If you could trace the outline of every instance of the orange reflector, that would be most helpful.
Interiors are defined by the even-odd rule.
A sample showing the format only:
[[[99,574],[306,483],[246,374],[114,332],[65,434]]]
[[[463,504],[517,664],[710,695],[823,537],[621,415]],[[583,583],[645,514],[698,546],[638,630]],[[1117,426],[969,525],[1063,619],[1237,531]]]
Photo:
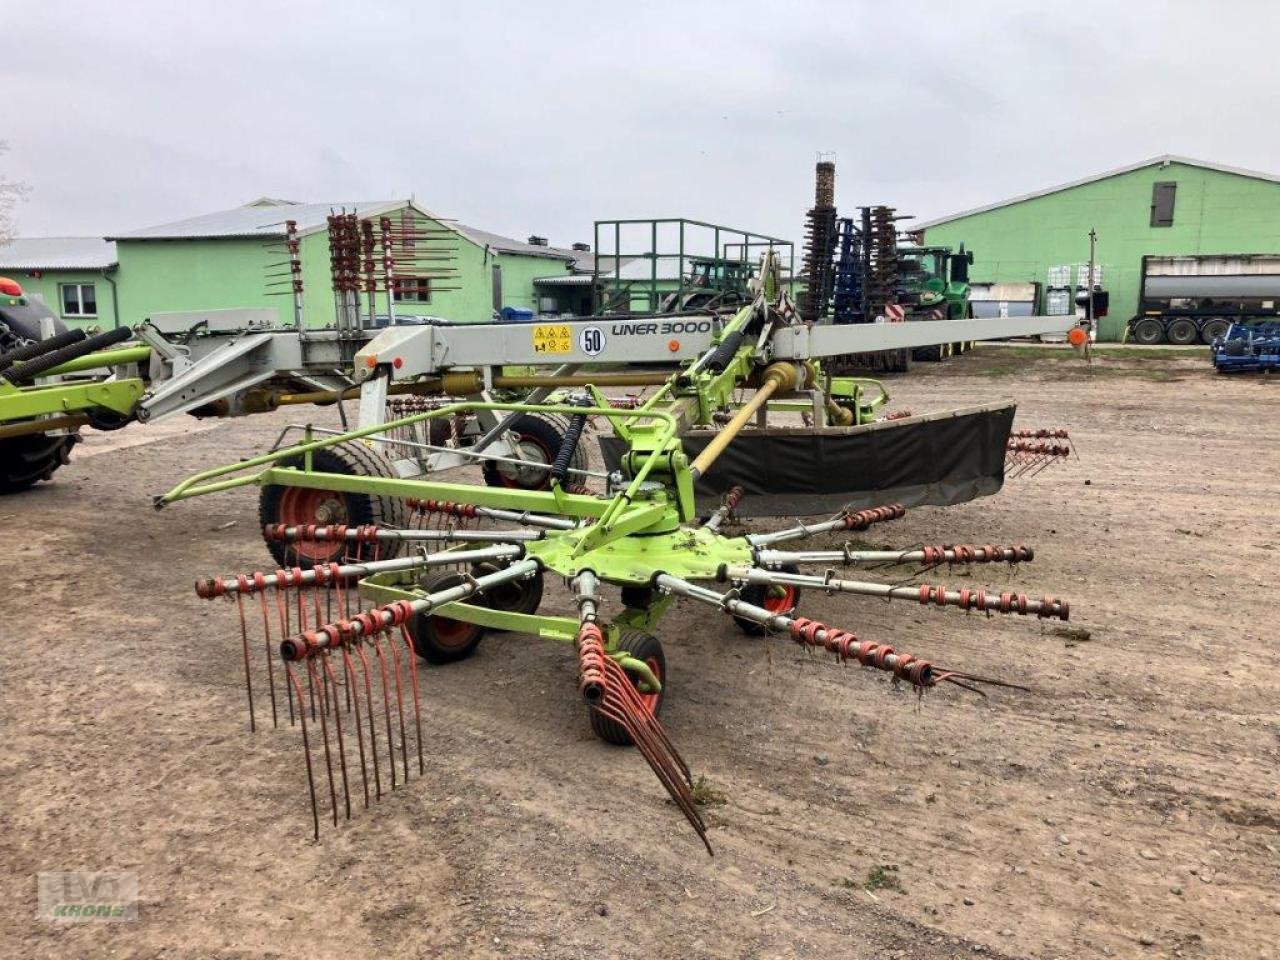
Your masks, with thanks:
[[[671,352],[675,352],[679,350],[680,346],[680,342],[676,339],[671,339],[668,343],[668,350]]]
[[[370,355],[365,358],[365,363],[368,368],[375,368],[378,363],[376,356]]]
[[[1074,347],[1080,347],[1084,345],[1088,338],[1085,330],[1079,326],[1069,331],[1067,338],[1068,343]]]

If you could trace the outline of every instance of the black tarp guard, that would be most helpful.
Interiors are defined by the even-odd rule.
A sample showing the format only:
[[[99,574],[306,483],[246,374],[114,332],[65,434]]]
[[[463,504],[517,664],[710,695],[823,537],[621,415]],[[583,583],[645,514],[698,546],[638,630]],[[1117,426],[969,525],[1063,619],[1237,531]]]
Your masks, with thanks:
[[[1002,403],[844,428],[776,428],[744,430],[695,485],[699,511],[710,512],[730,486],[741,485],[747,494],[736,512],[744,516],[801,516],[833,513],[846,506],[856,509],[896,502],[906,506],[955,504],[996,493],[1003,484],[1005,451],[1017,405]],[[601,450],[609,470],[616,469],[627,445],[614,435],[600,437]],[[690,459],[698,454],[715,433],[697,430],[685,434],[682,445]]]

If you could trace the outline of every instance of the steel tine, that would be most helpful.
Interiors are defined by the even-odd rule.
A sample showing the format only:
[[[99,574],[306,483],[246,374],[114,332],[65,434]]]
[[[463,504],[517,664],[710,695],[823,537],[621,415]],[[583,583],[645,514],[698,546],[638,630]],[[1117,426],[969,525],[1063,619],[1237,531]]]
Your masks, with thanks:
[[[292,695],[296,695],[298,702],[298,715],[300,719],[305,753],[308,785],[313,815],[314,832],[314,840],[319,841],[319,826],[318,805],[314,779],[312,759],[306,720],[306,715],[302,700],[302,690],[296,674],[286,661],[286,679],[292,689]]]
[[[649,734],[627,702],[611,690],[597,709],[621,724],[631,736],[635,746],[678,807],[693,827],[710,855],[714,855],[705,834],[705,825],[688,788],[669,764],[661,749],[650,739]]]
[[[281,627],[281,637],[291,636],[288,629],[288,607],[282,589],[277,585],[275,592],[275,596],[279,622]],[[292,695],[286,697],[289,713],[290,726],[294,725],[295,719]],[[301,700],[298,706],[301,710]],[[278,575],[284,571],[280,571]]]
[[[251,672],[249,646],[246,617],[243,600],[244,590],[236,590],[235,599],[241,627],[243,657],[250,721],[251,732],[256,731],[256,724],[251,677]],[[240,577],[242,582],[247,578]]]
[[[391,776],[391,790],[396,789],[397,784],[396,775],[394,741],[392,727],[389,693],[389,683],[384,654],[381,646],[380,635],[375,634],[372,639],[378,661],[382,684],[382,691]]]
[[[627,701],[628,708],[636,717],[638,722],[646,728],[671,757],[686,782],[692,787],[692,776],[689,768],[668,737],[660,721],[646,710],[629,678],[617,663],[612,661],[622,679],[617,683],[619,697]]]
[[[264,590],[259,590],[258,595],[262,616],[264,631],[265,661],[266,659],[272,714],[273,728],[278,728],[278,718],[276,694],[276,689],[274,683],[274,667],[273,663],[275,656],[272,643],[269,608],[267,597]]]
[[[399,648],[393,637],[388,636],[388,644],[391,651],[395,681],[395,693],[400,732],[404,782],[407,783],[409,778],[409,771],[407,749],[407,739],[405,723],[402,690],[402,680]]]
[[[348,648],[345,643],[342,648],[342,653],[347,686],[351,693],[352,702],[354,706],[355,732],[357,739],[365,809],[370,803],[366,757],[364,747],[359,698],[359,688],[356,682],[353,662]]]
[[[341,715],[342,711],[336,709],[336,693],[334,694],[335,708],[333,712],[339,757],[339,761],[344,792],[344,799],[346,819],[351,819],[351,811],[350,790],[346,762]],[[329,684],[332,688],[337,682],[332,665],[330,652],[325,650],[322,655],[323,668],[329,677]]]
[[[361,638],[360,644],[355,648],[361,664],[366,697],[366,709],[370,740],[370,753],[375,781],[376,799],[380,800],[382,795],[379,764],[376,741],[376,724],[374,716],[374,703],[369,665],[364,648],[365,638]]]
[[[409,661],[413,699],[414,723],[420,776],[425,774],[425,768],[423,754],[421,720],[416,660],[417,656],[407,624],[402,624],[401,629],[406,649],[406,656]]]
[[[336,790],[332,767],[331,751],[329,741],[327,720],[325,711],[321,709],[320,718],[324,748],[324,753],[331,800],[331,806],[334,826],[337,827],[337,811]],[[315,677],[315,669],[314,658],[307,658],[308,672],[313,687],[318,682]]]

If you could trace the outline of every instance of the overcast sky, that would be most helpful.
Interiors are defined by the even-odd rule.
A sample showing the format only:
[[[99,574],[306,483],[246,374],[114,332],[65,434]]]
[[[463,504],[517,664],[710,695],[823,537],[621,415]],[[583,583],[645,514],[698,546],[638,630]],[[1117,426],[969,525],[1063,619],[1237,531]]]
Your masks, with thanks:
[[[134,2],[0,0],[0,138],[10,141],[0,172],[33,188],[17,214],[23,236],[110,233],[230,207],[262,195],[319,201],[415,198],[430,210],[494,232],[589,241],[593,218],[687,216],[799,239],[819,150],[836,153],[838,205],[886,203],[923,217],[951,212],[1167,152],[1279,173],[1280,5],[1272,1],[1030,3],[1023,0],[895,3],[529,2]]]

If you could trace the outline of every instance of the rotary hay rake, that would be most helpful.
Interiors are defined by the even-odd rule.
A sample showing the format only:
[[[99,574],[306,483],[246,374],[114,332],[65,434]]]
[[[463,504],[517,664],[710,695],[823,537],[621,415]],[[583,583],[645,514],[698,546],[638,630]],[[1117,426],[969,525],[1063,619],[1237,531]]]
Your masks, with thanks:
[[[916,567],[917,574],[948,566],[1028,562],[1034,555],[1028,546],[944,544],[869,551],[848,541],[836,549],[785,549],[811,537],[859,531],[903,517],[901,505],[843,510],[829,520],[763,533],[729,534],[725,529],[744,495],[736,487],[699,523],[693,486],[774,396],[784,397],[822,375],[816,363],[773,361],[766,347],[774,330],[798,322],[784,294],[772,304],[763,295],[736,315],[707,354],[675,373],[648,399],[614,404],[591,384],[562,403],[490,403],[468,400],[427,408],[394,421],[319,439],[191,477],[156,501],[158,505],[247,484],[369,498],[393,524],[270,524],[263,533],[284,561],[280,569],[200,580],[195,589],[204,599],[227,598],[234,604],[252,728],[266,689],[274,725],[300,726],[316,838],[324,809],[335,824],[426,770],[419,671],[470,656],[487,630],[503,630],[569,644],[577,656],[578,688],[596,735],[609,743],[634,745],[711,853],[690,770],[658,719],[669,684],[665,653],[653,630],[677,598],[718,610],[747,634],[781,634],[798,644],[882,672],[920,692],[946,683],[981,693],[982,686],[1019,687],[1013,682],[954,669],[798,613],[801,590],[844,593],[936,607],[1067,620],[1070,606],[1061,599],[994,590],[837,577],[836,568]],[[419,432],[482,411],[567,418],[564,440],[548,468],[549,490],[489,487],[397,477],[376,449],[391,437]],[[587,423],[594,418],[609,422],[627,450],[599,493],[589,488],[600,478],[573,466]],[[358,475],[316,470],[321,451],[358,446],[369,469]],[[558,614],[540,612],[545,575],[560,575],[571,587],[576,611]],[[728,408],[732,415],[694,458],[687,456],[680,438],[689,427],[711,425]],[[605,586],[621,587],[621,607],[609,617]],[[734,409],[732,399],[743,384],[755,391]]]

